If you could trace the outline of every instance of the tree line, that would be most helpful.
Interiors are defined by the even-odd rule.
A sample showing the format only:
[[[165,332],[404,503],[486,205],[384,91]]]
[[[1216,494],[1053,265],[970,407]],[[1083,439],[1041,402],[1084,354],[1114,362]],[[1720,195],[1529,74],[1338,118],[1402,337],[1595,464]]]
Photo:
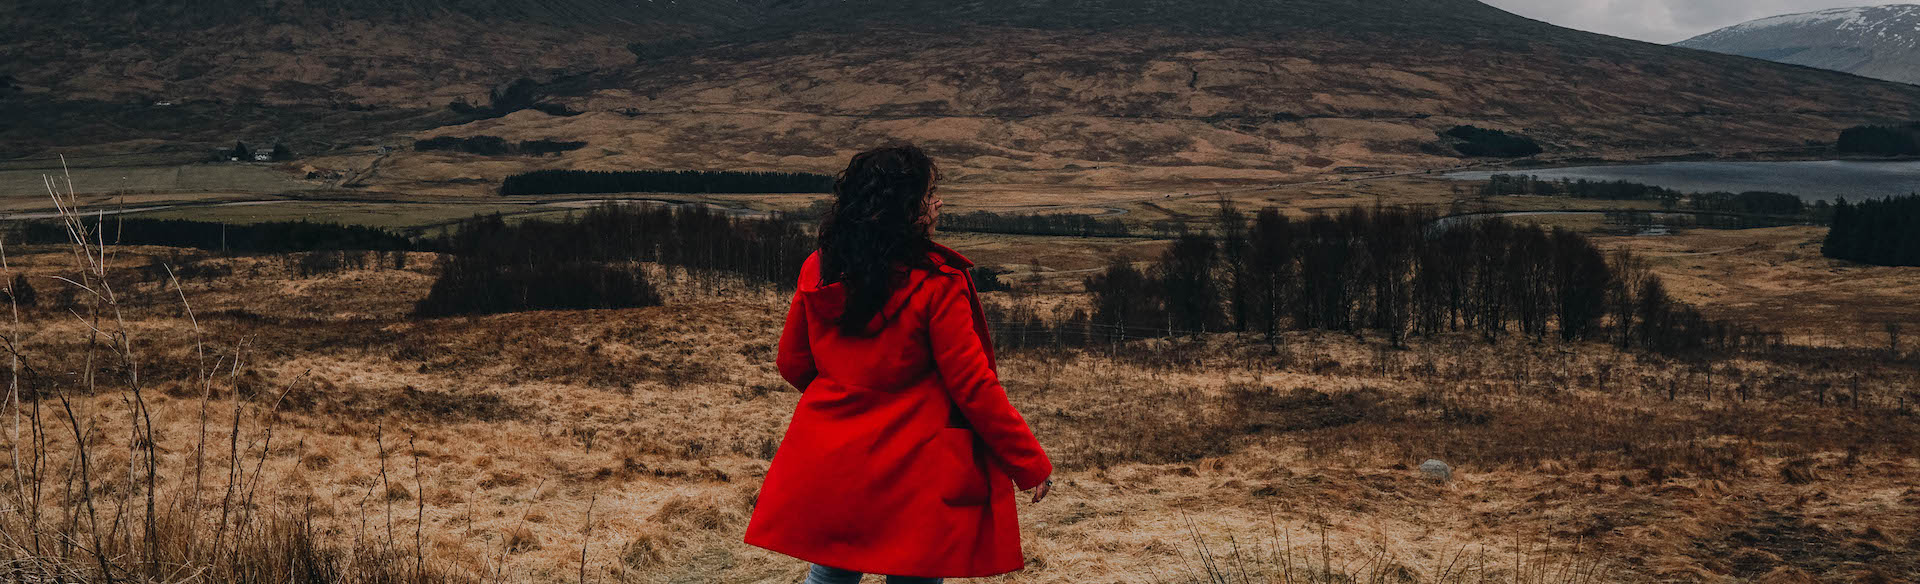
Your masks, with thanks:
[[[1808,213],[1809,208],[1801,198],[1792,194],[1767,191],[1686,193],[1661,187],[1626,181],[1596,181],[1585,179],[1545,179],[1531,175],[1495,174],[1480,188],[1481,196],[1560,196],[1585,199],[1614,200],[1646,200],[1661,201],[1678,208],[1683,200],[1689,210],[1763,215],[1796,216]]]
[[[940,218],[940,229],[944,231],[1059,236],[1094,237],[1125,237],[1132,234],[1124,222],[1114,219],[1102,219],[1093,215],[1077,214],[1001,214],[984,211],[976,211],[962,214],[944,215]]]
[[[1910,123],[1902,125],[1864,125],[1847,128],[1840,134],[1837,145],[1838,151],[1844,154],[1861,154],[1887,156],[1907,156],[1920,155],[1920,123]]]
[[[415,311],[422,316],[511,312],[523,310],[609,308],[658,305],[661,299],[641,265],[645,262],[683,269],[696,280],[711,282],[722,279],[748,285],[788,289],[795,285],[801,264],[811,251],[812,238],[797,224],[776,219],[738,218],[701,206],[625,205],[606,204],[560,220],[531,220],[509,223],[497,215],[476,217],[462,222],[449,234],[436,239],[430,246],[443,252],[437,280]]]
[[[403,251],[416,249],[416,243],[411,238],[383,229],[365,226],[303,221],[242,224],[177,219],[107,218],[100,221],[101,234],[109,244],[181,247],[236,253],[279,253],[330,250]],[[18,227],[20,240],[30,244],[64,244],[70,241],[65,224],[55,221],[32,221]]]
[[[714,171],[668,171],[658,170],[636,171],[543,170],[509,176],[503,182],[499,192],[504,195],[581,194],[639,192],[689,193],[832,193],[835,179],[831,176],[807,173]]]
[[[1085,280],[1093,309],[1083,325],[1089,343],[1216,332],[1241,332],[1274,335],[1285,330],[1377,331],[1398,345],[1409,337],[1460,331],[1476,333],[1490,340],[1512,335],[1535,339],[1600,340],[1662,353],[1733,349],[1765,343],[1774,337],[1714,321],[1669,296],[1663,284],[1638,260],[1621,252],[1609,257],[1577,233],[1515,224],[1498,217],[1456,224],[1436,223],[1433,213],[1399,208],[1360,208],[1296,221],[1269,207],[1250,218],[1232,207],[1222,207],[1219,234],[1192,232],[1181,235],[1159,259],[1143,267],[1121,260]]]
[[[1562,196],[1589,199],[1618,200],[1678,200],[1683,196],[1680,192],[1660,187],[1625,181],[1594,181],[1586,179],[1544,179],[1531,175],[1496,174],[1491,176],[1479,193],[1483,196],[1510,196],[1521,195],[1544,196]]]
[[[1832,258],[1884,266],[1920,266],[1920,195],[1865,201],[1855,205],[1841,199],[1834,207],[1830,230],[1822,249],[1823,255]]]
[[[588,142],[580,141],[531,140],[514,143],[499,137],[482,135],[463,138],[446,136],[416,141],[413,146],[415,151],[454,151],[487,156],[518,155],[542,155],[577,150],[585,147]]]

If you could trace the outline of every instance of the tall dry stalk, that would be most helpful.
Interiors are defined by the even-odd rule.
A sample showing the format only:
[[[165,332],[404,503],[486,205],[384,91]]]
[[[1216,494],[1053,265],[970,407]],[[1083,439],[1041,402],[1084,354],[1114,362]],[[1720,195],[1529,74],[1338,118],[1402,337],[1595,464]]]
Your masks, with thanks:
[[[226,478],[216,514],[209,515],[207,468],[215,457],[216,378],[224,372],[237,383],[246,342],[234,343],[231,355],[214,351],[184,287],[171,266],[166,266],[166,281],[192,331],[191,383],[199,390],[196,433],[174,448],[161,446],[139,346],[129,322],[133,302],[116,287],[115,248],[105,216],[83,214],[69,172],[42,179],[68,241],[61,253],[71,259],[59,275],[43,276],[76,291],[78,300],[53,311],[26,312],[11,289],[16,270],[4,241],[0,241],[0,279],[6,281],[10,321],[0,339],[8,359],[6,458],[13,466],[0,496],[10,500],[0,510],[0,578],[8,581],[182,583],[384,582],[418,584],[453,580],[425,561],[422,531],[416,529],[413,558],[393,553],[392,530],[379,546],[342,547],[325,540],[328,530],[317,527],[309,498],[305,512],[288,520],[289,513],[266,508],[258,498],[275,445],[277,415],[288,394],[311,373],[302,373],[273,396],[229,394],[231,414],[227,429]],[[80,329],[69,345],[28,346],[29,316],[71,319]],[[105,469],[98,452],[124,436],[127,460],[122,470]],[[179,460],[170,461],[162,452],[183,452]],[[70,380],[51,372],[76,370]],[[415,454],[416,489],[422,486]],[[424,520],[423,502],[416,515]]]

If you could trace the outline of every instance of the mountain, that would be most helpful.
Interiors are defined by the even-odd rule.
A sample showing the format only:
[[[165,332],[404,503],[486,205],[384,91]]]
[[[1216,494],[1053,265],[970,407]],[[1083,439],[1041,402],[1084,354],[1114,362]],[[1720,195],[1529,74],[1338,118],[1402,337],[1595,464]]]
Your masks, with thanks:
[[[1094,32],[1144,30],[1210,35],[1272,35],[1303,31],[1366,33],[1488,29],[1487,25],[1516,24],[1521,20],[1471,0],[1216,0],[1196,2],[1167,0],[556,0],[200,0],[156,3],[148,0],[19,0],[0,5],[0,29],[11,41],[0,40],[0,73],[14,74],[24,87],[49,89],[71,98],[153,97],[174,100],[219,97],[273,104],[352,102],[405,106],[438,105],[457,97],[482,98],[494,87],[524,76],[544,80],[584,71],[599,71],[696,47],[832,32],[857,40],[865,35],[906,29],[941,35],[965,26]]]
[[[1441,132],[1463,124],[1523,133],[1543,143],[1550,157],[1612,158],[1807,150],[1855,124],[1920,119],[1920,88],[1706,52],[1661,46],[1559,28],[1466,0],[554,0],[220,0],[162,3],[139,0],[16,0],[0,7],[0,75],[16,87],[0,97],[53,113],[71,101],[138,104],[159,99],[202,105],[192,126],[132,106],[72,135],[48,121],[28,141],[0,126],[0,141],[24,151],[113,138],[127,148],[184,142],[231,145],[233,138],[205,128],[244,103],[247,126],[303,133],[309,151],[346,140],[330,134],[372,131],[333,111],[366,107],[389,117],[378,127],[412,137],[494,135],[506,138],[588,140],[592,146],[555,157],[452,164],[447,154],[402,152],[381,164],[383,186],[421,191],[479,189],[472,180],[537,168],[703,168],[833,171],[853,151],[895,139],[927,145],[960,181],[1089,184],[1269,180],[1324,174],[1346,165],[1415,171],[1463,163]],[[446,115],[449,101],[486,105],[493,93],[523,77],[518,91],[554,108],[478,118]]]
[[[1681,42],[1680,46],[1845,72],[1868,77],[1906,83],[1920,83],[1920,5],[1888,5],[1836,9],[1766,18],[1729,27]]]

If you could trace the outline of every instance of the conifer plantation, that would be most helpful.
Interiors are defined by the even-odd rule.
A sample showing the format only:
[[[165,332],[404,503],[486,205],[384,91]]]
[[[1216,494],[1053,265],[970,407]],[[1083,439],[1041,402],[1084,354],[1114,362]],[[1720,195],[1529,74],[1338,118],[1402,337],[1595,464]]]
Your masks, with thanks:
[[[510,312],[526,310],[620,308],[656,305],[662,303],[642,263],[677,269],[691,279],[711,283],[730,280],[754,287],[785,290],[794,286],[801,263],[810,251],[810,237],[795,223],[777,219],[738,219],[703,206],[684,207],[604,204],[579,215],[556,220],[535,219],[510,222],[499,216],[480,216],[461,222],[450,234],[432,241],[430,246],[444,253],[436,282],[416,309],[420,316]]]
[[[1052,335],[1075,345],[1216,332],[1252,332],[1269,337],[1288,330],[1375,331],[1397,346],[1409,337],[1465,331],[1493,341],[1511,335],[1528,339],[1609,340],[1622,347],[1672,354],[1760,346],[1773,336],[1704,318],[1697,310],[1669,298],[1658,279],[1627,254],[1608,258],[1581,234],[1492,218],[1457,223],[1443,222],[1429,212],[1398,208],[1359,208],[1297,220],[1267,208],[1250,219],[1230,206],[1221,211],[1219,233],[1183,233],[1159,259],[1144,269],[1120,261],[1084,281],[1094,309],[1085,323],[1076,318],[1061,325],[1072,330]]]
[[[1920,196],[1904,196],[1851,204],[1844,201],[1834,207],[1832,225],[1821,251],[1828,257],[1882,266],[1920,266]]]

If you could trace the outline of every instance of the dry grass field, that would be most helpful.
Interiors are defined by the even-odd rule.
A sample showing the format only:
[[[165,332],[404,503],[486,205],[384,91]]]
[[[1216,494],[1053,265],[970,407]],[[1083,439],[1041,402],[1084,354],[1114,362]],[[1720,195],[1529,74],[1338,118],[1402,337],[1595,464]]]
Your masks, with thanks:
[[[289,170],[261,163],[198,163],[161,166],[124,166],[71,169],[74,185],[83,194],[145,196],[170,196],[174,199],[223,195],[228,196],[314,189],[322,183],[299,180]],[[54,167],[17,170],[0,170],[0,192],[14,194],[20,203],[45,204],[45,191],[40,181],[43,175],[60,172],[56,162]]]
[[[1472,335],[1417,338],[1400,350],[1373,336],[1315,332],[1148,340],[1091,351],[1015,350],[1002,363],[1008,389],[1061,469],[1053,498],[1021,509],[1030,569],[988,581],[1045,583],[1474,582],[1549,584],[1620,582],[1906,582],[1920,578],[1920,365],[1909,345],[1891,354],[1883,323],[1920,324],[1920,270],[1853,266],[1819,256],[1820,227],[1597,237],[1600,247],[1634,250],[1681,298],[1715,317],[1782,333],[1797,349],[1682,360],[1590,343],[1484,341]],[[468,582],[795,582],[806,566],[739,542],[756,490],[798,396],[773,371],[773,348],[787,299],[779,292],[653,266],[664,307],[423,319],[411,314],[435,278],[434,254],[410,253],[404,262],[300,277],[293,256],[227,256],[162,247],[23,246],[6,244],[3,281],[22,274],[38,297],[0,325],[16,364],[0,421],[0,555],[20,578],[59,579],[95,574],[99,549],[122,580],[283,581],[262,566],[319,566],[357,579]],[[1017,288],[988,294],[989,303],[1067,310],[1086,304],[1080,281],[1118,256],[1145,262],[1164,252],[1166,240],[955,233],[942,238]],[[479,212],[564,213],[533,199],[393,198],[161,210],[143,215],[250,222],[307,218],[394,227],[425,226]],[[1232,193],[1242,209],[1274,205],[1293,215],[1379,201],[1467,212],[1564,208],[1573,201],[1528,197],[1476,198],[1446,182],[1410,176]],[[960,185],[945,194],[954,209],[1106,213],[1137,227],[1161,220],[1205,224],[1219,197],[1153,197],[1156,191]],[[817,196],[654,197],[762,210],[801,210]],[[1416,468],[1430,457],[1453,465],[1452,481],[1431,480]],[[1520,217],[1591,232],[1596,217]]]
[[[1625,247],[1646,255],[1679,297],[1719,317],[1761,323],[1786,333],[1792,341],[1805,345],[1886,348],[1885,324],[1903,325],[1910,330],[1920,322],[1920,270],[1861,265],[1822,257],[1821,248],[1827,229],[1819,227],[1785,227],[1743,230],[1685,230],[1672,237],[1609,237],[1601,244]]]
[[[79,279],[71,249],[8,247],[7,271],[27,275],[41,296],[6,332],[22,363],[19,408],[7,411],[3,496],[39,493],[44,523],[62,525],[74,540],[24,540],[19,505],[5,515],[10,554],[36,549],[84,572],[96,520],[106,550],[139,550],[148,452],[153,452],[155,508],[203,548],[181,557],[252,557],[256,546],[306,537],[356,563],[414,566],[453,581],[795,582],[805,565],[738,542],[757,487],[798,395],[782,385],[771,360],[785,299],[781,294],[660,273],[668,304],[653,308],[428,319],[407,316],[432,281],[431,257],[415,253],[406,269],[370,269],[299,278],[276,256],[226,258],[163,248],[111,248],[104,265],[124,321],[104,317],[92,344],[85,309],[61,310],[58,276]],[[1736,357],[1712,362],[1677,361],[1601,346],[1435,337],[1392,351],[1378,338],[1294,332],[1273,341],[1230,337],[1139,342],[1118,352],[1016,352],[1003,366],[1009,389],[1062,469],[1054,497],[1021,510],[1031,568],[1002,582],[1899,582],[1920,577],[1920,408],[1915,361],[1871,352]],[[1812,230],[1794,228],[1631,240],[1692,299],[1752,290],[1824,269],[1817,259],[1680,254],[1725,243],[1796,253]],[[1037,254],[1052,272],[1043,289],[1071,296],[1074,274],[1112,253],[1151,257],[1153,242],[959,235],[947,239],[989,266],[1021,266]],[[1723,311],[1814,327],[1822,319],[1784,293]],[[1429,457],[1454,465],[1453,481],[1430,480],[1414,468]],[[173,284],[154,264],[207,275]],[[1872,286],[1797,291],[1842,299]],[[1912,273],[1866,272],[1882,281],[1912,281]],[[74,436],[84,437],[89,459],[77,461]],[[120,382],[137,369],[142,394]]]

